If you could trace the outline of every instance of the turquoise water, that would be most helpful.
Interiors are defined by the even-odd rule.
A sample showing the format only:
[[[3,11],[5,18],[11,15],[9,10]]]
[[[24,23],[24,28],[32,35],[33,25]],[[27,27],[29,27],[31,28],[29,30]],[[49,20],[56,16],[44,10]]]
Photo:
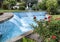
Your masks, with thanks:
[[[26,32],[31,31],[29,30],[33,30],[33,28],[29,25],[31,24],[38,25],[34,22],[33,17],[36,16],[37,18],[37,20],[44,19],[45,15],[46,12],[13,12],[14,16],[14,17],[7,21],[1,24],[0,25],[0,32],[2,35],[2,37],[0,37],[0,42],[6,42],[8,40],[23,34]]]

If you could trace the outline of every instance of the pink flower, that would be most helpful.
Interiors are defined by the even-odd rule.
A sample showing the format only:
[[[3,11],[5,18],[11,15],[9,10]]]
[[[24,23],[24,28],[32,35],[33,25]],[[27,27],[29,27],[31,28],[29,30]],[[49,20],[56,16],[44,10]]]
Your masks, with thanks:
[[[52,39],[56,39],[56,36],[54,35],[53,34]]]
[[[36,19],[36,16],[34,16],[34,19]]]
[[[52,18],[50,17],[52,16],[48,16],[48,19]]]

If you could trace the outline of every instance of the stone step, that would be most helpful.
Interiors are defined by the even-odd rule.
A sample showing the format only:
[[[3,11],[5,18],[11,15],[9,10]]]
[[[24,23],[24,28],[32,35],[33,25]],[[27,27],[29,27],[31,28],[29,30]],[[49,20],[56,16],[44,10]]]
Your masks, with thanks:
[[[42,40],[39,35],[40,34],[35,33],[33,34],[31,34],[27,36],[27,37],[31,39],[36,40],[36,42],[41,42]]]

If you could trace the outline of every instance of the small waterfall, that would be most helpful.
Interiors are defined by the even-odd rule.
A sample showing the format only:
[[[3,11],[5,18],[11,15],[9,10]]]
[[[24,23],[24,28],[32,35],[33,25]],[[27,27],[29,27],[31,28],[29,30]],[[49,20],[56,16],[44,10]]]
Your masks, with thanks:
[[[26,10],[30,9],[29,8],[27,4],[26,6]]]
[[[26,10],[31,11],[32,11],[31,5],[33,4],[29,3],[26,5]]]
[[[22,27],[21,21],[20,23],[20,18],[15,15],[14,16],[12,19],[8,20],[13,23],[14,23],[19,29],[21,25]]]
[[[0,24],[0,35],[2,35],[5,31],[6,30],[2,28],[5,27],[5,24]]]
[[[23,20],[18,17],[19,16],[14,15],[14,17],[10,20],[9,21],[13,23],[22,31],[26,31],[29,30],[25,28],[26,26],[27,28],[28,24],[26,24]]]

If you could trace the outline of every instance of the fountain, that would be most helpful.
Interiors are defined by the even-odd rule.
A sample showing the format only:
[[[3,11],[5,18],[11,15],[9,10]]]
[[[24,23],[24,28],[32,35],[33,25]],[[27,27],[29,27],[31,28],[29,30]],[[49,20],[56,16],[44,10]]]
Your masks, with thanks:
[[[1,28],[6,25],[4,23],[2,27],[2,24],[2,23],[7,21],[13,17],[13,14],[12,14],[0,13],[0,39],[2,37],[3,33],[2,29],[4,28]]]
[[[32,33],[33,32],[33,28],[29,25],[32,24],[36,25],[36,24],[33,19],[34,14],[36,17],[37,15],[37,19],[43,18],[42,19],[46,16],[41,14],[46,14],[43,12],[14,12],[12,13],[5,13],[2,15],[0,15],[0,42],[14,42],[24,37],[25,36],[26,36]],[[29,14],[28,15],[28,13],[29,13]],[[14,14],[14,15],[13,16],[13,14]],[[39,18],[39,16],[40,16],[40,17]],[[42,17],[41,18],[41,16],[42,16]]]
[[[32,3],[28,3],[26,6],[26,10],[31,11],[32,11],[31,4]]]
[[[26,6],[26,10],[30,9],[29,8],[27,4]]]
[[[0,16],[0,42],[13,42],[19,39],[20,39],[25,36],[33,32],[31,28],[29,28],[31,27],[27,28],[23,20],[18,17],[18,16],[14,14],[13,18],[12,15],[13,14],[8,13],[4,13],[4,14]],[[6,17],[6,15],[7,15],[7,16]],[[3,19],[3,20],[2,21],[2,19]],[[28,25],[28,24],[27,23],[27,25]]]

